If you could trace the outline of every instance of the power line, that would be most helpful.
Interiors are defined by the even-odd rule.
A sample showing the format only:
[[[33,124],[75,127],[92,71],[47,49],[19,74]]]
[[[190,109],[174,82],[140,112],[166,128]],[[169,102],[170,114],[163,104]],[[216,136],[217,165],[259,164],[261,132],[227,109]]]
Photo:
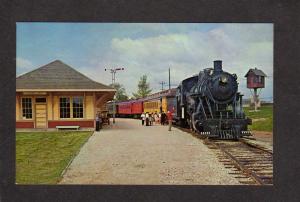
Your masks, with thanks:
[[[162,92],[164,89],[164,85],[167,83],[163,81],[159,82],[159,85],[160,83],[162,87],[161,88]]]

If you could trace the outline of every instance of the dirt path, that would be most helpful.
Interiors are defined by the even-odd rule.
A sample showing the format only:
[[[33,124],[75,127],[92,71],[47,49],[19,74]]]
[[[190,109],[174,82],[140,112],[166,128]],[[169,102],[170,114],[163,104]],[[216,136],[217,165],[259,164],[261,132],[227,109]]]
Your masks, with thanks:
[[[158,125],[147,127],[141,125],[140,121],[128,119],[117,119],[115,126],[108,127],[99,132],[95,133],[83,147],[78,155],[71,164],[62,179],[61,184],[206,184],[240,184],[233,176],[228,174],[230,171],[224,168],[223,164],[218,161],[216,155],[203,144],[202,141],[188,134],[172,127],[172,132],[167,132],[167,127]]]

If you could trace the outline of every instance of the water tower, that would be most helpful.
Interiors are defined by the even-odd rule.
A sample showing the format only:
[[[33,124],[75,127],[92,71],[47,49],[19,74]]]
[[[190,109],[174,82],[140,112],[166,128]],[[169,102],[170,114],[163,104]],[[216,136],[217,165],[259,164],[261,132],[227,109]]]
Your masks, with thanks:
[[[257,89],[261,89],[265,87],[265,77],[267,76],[263,71],[256,68],[253,69],[250,69],[245,76],[247,79],[247,88],[249,88],[252,93],[251,89],[253,89],[253,99],[255,110],[256,112],[257,110],[257,109],[260,105],[259,94],[258,96]]]

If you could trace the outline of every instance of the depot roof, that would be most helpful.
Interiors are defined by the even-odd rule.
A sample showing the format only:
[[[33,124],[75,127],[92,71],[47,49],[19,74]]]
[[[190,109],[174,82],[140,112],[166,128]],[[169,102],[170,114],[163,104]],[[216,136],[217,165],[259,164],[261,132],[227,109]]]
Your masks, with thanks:
[[[16,87],[17,91],[116,91],[116,90],[108,86],[98,82],[94,81],[89,78],[68,65],[59,60],[54,61],[39,68],[20,76],[16,78]]]

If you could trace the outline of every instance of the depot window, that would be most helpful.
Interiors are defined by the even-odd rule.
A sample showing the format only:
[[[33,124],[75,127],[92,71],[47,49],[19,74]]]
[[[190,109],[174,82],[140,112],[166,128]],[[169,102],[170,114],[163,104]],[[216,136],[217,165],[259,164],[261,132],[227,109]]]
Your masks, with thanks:
[[[60,118],[83,118],[83,98],[82,96],[78,96],[76,97],[61,97],[60,100]]]
[[[73,97],[73,118],[83,118],[83,97]]]
[[[32,119],[32,99],[30,98],[22,98],[22,115],[23,119]]]
[[[61,97],[60,100],[60,118],[71,118],[70,115],[70,98],[66,97]]]

